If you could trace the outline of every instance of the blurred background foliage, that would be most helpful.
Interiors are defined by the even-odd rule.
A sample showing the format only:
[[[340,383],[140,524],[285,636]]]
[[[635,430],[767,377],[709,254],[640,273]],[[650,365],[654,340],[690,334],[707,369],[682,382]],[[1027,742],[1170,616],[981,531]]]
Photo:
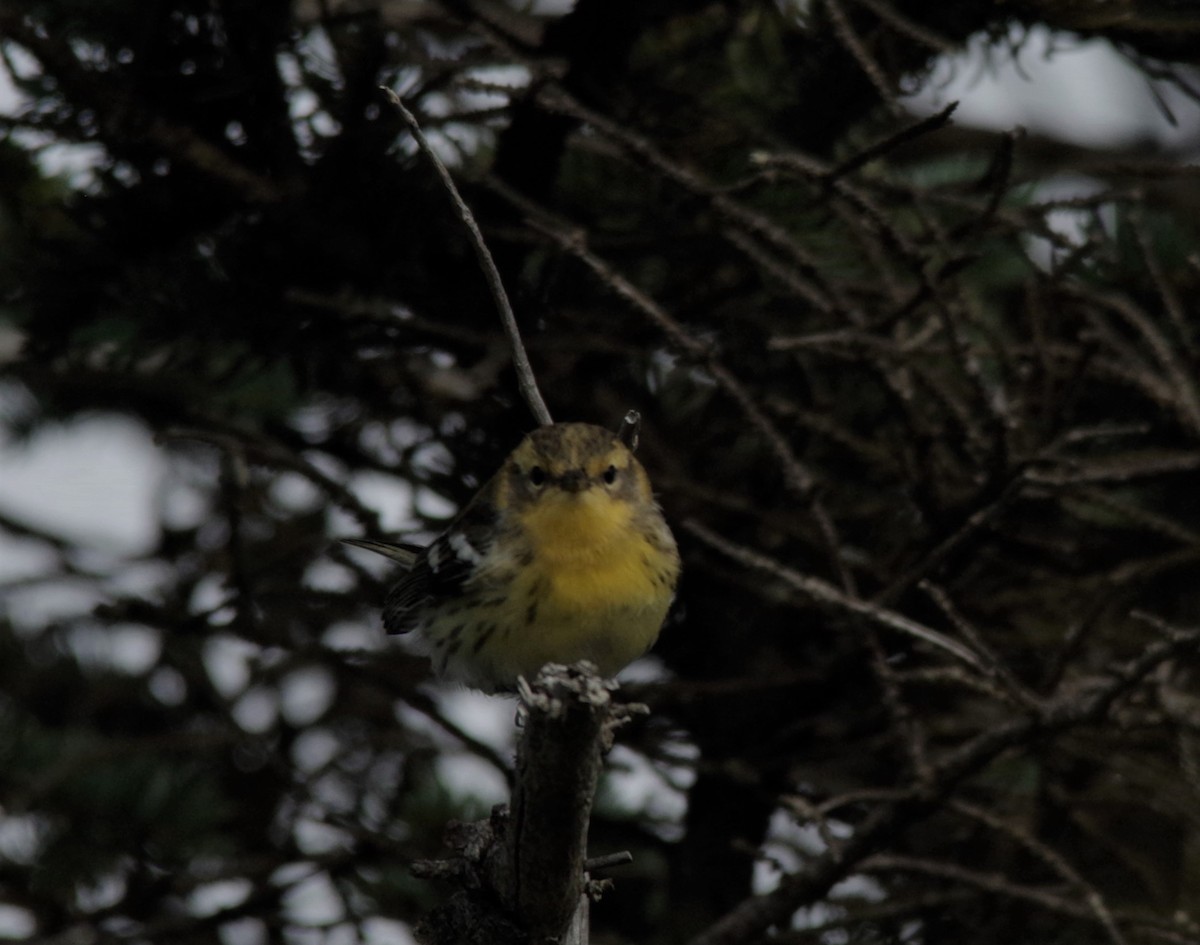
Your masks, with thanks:
[[[592,853],[634,852],[592,917],[595,942],[1200,943],[1200,698],[1197,694],[1200,435],[1196,143],[1083,146],[1044,135],[977,131],[912,105],[941,65],[970,44],[994,59],[1018,55],[1034,29],[1105,39],[1145,75],[1165,108],[1195,109],[1200,15],[1183,3],[586,0],[556,5],[454,0],[7,0],[0,8],[0,54],[16,102],[0,120],[0,415],[9,460],[49,433],[96,432],[46,491],[63,499],[109,443],[152,463],[155,494],[134,541],[114,549],[0,504],[5,570],[0,625],[0,936],[43,942],[399,942],[446,892],[409,876],[410,861],[439,854],[447,821],[480,816],[505,796],[513,706],[431,683],[425,663],[380,636],[377,611],[389,574],[334,542],[337,535],[434,534],[528,428],[489,292],[446,196],[378,88],[399,90],[456,174],[499,262],[554,417],[613,424],[632,406],[644,414],[643,454],[686,557],[679,603],[654,653],[623,691],[653,711],[621,734],[592,826]],[[983,671],[895,629],[900,617],[958,639],[978,654]]]

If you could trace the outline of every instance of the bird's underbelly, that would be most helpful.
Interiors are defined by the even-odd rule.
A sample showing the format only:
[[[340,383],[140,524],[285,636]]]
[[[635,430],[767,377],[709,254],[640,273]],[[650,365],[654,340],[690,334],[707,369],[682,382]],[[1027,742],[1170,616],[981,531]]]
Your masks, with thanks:
[[[592,660],[604,675],[612,675],[641,655],[654,643],[666,613],[668,601],[642,600],[584,610],[577,610],[547,606],[537,620],[513,635],[512,647],[503,655],[515,671],[529,676],[547,662],[573,663],[583,659]]]
[[[509,577],[502,591],[489,596],[480,588],[481,599],[471,608],[472,620],[454,624],[449,614],[426,628],[426,645],[439,671],[484,689],[510,686],[519,674],[531,679],[543,665],[551,662],[569,664],[586,659],[595,663],[603,675],[612,675],[644,653],[655,642],[672,599],[672,575],[657,573],[639,556],[609,557],[525,570]]]

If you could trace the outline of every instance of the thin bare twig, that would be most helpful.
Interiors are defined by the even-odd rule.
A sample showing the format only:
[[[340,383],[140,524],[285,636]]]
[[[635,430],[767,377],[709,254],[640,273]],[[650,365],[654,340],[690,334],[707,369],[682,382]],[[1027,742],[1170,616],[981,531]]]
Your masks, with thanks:
[[[898,32],[935,51],[947,55],[957,54],[960,50],[960,45],[952,40],[937,33],[900,13],[893,7],[879,0],[852,0],[855,4],[868,9]]]
[[[1053,871],[1081,892],[1087,906],[1104,929],[1114,945],[1127,945],[1127,940],[1118,927],[1113,915],[1100,891],[1090,883],[1060,854],[1039,840],[1019,824],[998,816],[993,812],[966,801],[951,800],[950,805],[952,809],[1010,837],[1042,861]]]
[[[900,871],[920,873],[965,884],[990,893],[1034,903],[1054,912],[1080,918],[1095,918],[1102,924],[1112,941],[1124,945],[1125,940],[1117,928],[1110,914],[1105,911],[1103,918],[1089,907],[1050,890],[1017,884],[999,875],[971,870],[955,864],[924,858],[893,855],[878,855],[867,858],[859,866],[866,872]]]
[[[1148,273],[1153,281],[1176,333],[1177,338],[1190,358],[1194,359],[1197,353],[1196,343],[1193,337],[1194,329],[1189,323],[1189,319],[1178,293],[1168,276],[1156,251],[1143,214],[1139,212],[1134,215],[1132,227]]]
[[[835,33],[846,49],[857,62],[882,99],[892,111],[897,111],[896,91],[879,64],[869,51],[861,38],[855,30],[849,18],[837,0],[825,0],[825,6]]]
[[[397,110],[412,134],[420,149],[434,167],[468,233],[472,245],[501,318],[510,345],[519,388],[526,403],[540,425],[546,426],[553,423],[550,413],[539,391],[534,373],[522,341],[518,325],[498,270],[471,211],[461,196],[448,171],[424,135],[416,118],[406,107],[398,94],[385,86],[383,90]]]
[[[984,639],[982,634],[962,615],[945,590],[926,578],[918,582],[918,587],[928,595],[942,612],[979,653],[983,654],[993,669],[998,680],[1004,684],[1011,696],[1016,698],[1023,707],[1036,709],[1041,701],[1009,668],[991,649]]]
[[[982,659],[968,647],[930,628],[911,620],[892,610],[849,596],[830,584],[815,577],[797,572],[777,561],[750,549],[730,542],[694,520],[683,522],[683,528],[716,550],[755,569],[775,576],[787,585],[819,603],[863,617],[875,624],[927,642],[951,654],[980,671],[986,671]]]

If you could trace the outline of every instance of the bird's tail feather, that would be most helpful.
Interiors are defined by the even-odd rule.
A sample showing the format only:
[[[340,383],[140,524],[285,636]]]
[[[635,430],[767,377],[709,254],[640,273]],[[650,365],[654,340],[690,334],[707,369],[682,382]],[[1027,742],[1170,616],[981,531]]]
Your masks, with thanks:
[[[410,569],[423,549],[419,546],[401,543],[393,543],[367,539],[343,538],[342,543],[372,551],[396,561],[406,568]]]

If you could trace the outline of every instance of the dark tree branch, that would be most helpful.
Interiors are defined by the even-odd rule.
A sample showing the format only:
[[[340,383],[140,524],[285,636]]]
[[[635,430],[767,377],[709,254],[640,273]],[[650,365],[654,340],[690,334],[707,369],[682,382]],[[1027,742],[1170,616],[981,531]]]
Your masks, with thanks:
[[[919,793],[914,792],[899,800],[880,804],[857,826],[852,836],[839,847],[820,856],[789,877],[773,893],[747,899],[691,941],[689,945],[737,945],[752,940],[771,925],[785,924],[797,909],[823,896],[834,884],[853,871],[867,857],[877,852],[887,837],[940,808],[940,801],[967,777],[983,768],[1006,750],[1104,719],[1116,701],[1144,681],[1157,667],[1180,655],[1200,651],[1200,629],[1179,630],[1155,620],[1165,637],[1146,648],[1140,657],[1115,667],[1107,680],[1087,689],[1062,694],[1046,704],[1042,710],[985,731],[932,763],[932,781]]]
[[[587,859],[587,837],[593,797],[615,729],[642,707],[614,703],[612,696],[617,684],[599,678],[589,663],[571,667],[546,665],[532,684],[520,680],[518,720],[521,727],[511,811],[498,808],[489,822],[456,826],[447,841],[457,854],[453,859],[414,864],[416,875],[450,880],[462,888],[423,922],[419,936],[429,945],[518,942],[522,945],[586,945],[588,938],[588,903],[597,892],[586,871],[627,862],[626,854]]]

